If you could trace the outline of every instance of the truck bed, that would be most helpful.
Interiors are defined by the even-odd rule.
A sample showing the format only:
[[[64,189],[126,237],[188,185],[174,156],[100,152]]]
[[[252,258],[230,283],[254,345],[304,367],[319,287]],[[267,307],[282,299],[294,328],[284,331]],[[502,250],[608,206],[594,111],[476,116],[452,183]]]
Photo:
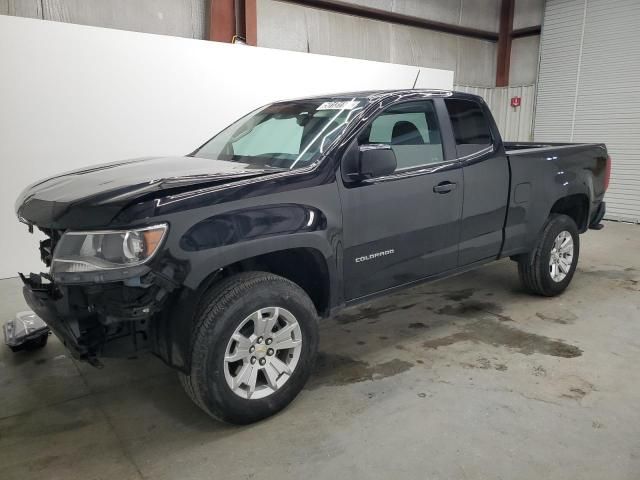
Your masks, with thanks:
[[[511,189],[506,223],[503,256],[518,254],[523,251],[529,251],[548,217],[549,211],[553,211],[556,198],[581,198],[584,222],[578,226],[580,231],[585,231],[593,223],[601,220],[601,205],[606,188],[607,151],[604,144],[519,142],[504,142],[511,173]]]

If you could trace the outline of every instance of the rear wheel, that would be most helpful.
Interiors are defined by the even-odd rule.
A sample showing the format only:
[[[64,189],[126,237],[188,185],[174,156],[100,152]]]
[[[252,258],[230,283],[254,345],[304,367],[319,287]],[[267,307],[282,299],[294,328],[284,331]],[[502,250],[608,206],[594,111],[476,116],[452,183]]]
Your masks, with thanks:
[[[563,292],[571,281],[578,263],[579,251],[579,235],[575,221],[566,215],[551,214],[533,251],[519,259],[518,264],[519,276],[524,287],[533,293],[545,296],[554,296]]]
[[[194,340],[190,375],[181,375],[181,381],[187,393],[198,406],[217,419],[238,424],[250,423],[272,415],[288,405],[304,386],[312,370],[318,343],[317,317],[314,305],[302,289],[288,280],[269,273],[253,272],[240,274],[225,280],[208,294],[198,319]]]

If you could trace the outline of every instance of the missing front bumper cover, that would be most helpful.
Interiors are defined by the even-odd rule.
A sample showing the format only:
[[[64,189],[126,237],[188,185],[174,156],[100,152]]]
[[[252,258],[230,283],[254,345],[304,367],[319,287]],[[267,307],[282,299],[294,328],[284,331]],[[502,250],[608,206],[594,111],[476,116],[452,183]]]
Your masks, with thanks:
[[[153,275],[144,278],[134,287],[119,283],[96,285],[73,285],[63,286],[55,284],[48,275],[32,273],[27,276],[20,274],[24,284],[23,291],[26,302],[35,313],[46,322],[53,332],[70,351],[75,358],[87,361],[93,365],[100,366],[97,357],[131,357],[149,349],[149,330],[153,317],[162,307],[167,297],[167,290],[155,282]]]

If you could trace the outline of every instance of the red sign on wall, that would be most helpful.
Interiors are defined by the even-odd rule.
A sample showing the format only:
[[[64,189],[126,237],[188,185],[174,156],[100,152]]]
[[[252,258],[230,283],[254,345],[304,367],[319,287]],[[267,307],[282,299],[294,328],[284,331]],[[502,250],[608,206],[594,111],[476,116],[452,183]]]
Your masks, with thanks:
[[[521,104],[521,97],[516,96],[511,98],[511,102],[510,103],[512,107],[519,107]]]

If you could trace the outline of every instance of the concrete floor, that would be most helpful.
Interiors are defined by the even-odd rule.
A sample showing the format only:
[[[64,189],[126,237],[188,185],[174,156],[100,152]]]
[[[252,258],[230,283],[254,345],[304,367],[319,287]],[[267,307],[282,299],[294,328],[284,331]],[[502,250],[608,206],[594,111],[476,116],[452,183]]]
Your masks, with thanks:
[[[640,479],[640,226],[607,222],[606,229],[583,236],[579,269],[568,292],[556,299],[535,298],[520,291],[515,265],[507,260],[455,278],[415,288],[346,313],[321,325],[321,354],[317,373],[295,402],[282,413],[261,423],[241,428],[217,424],[189,402],[172,371],[152,357],[131,361],[110,361],[102,371],[72,361],[54,337],[41,352],[14,354],[0,347],[0,478],[7,479],[286,479],[427,479]],[[0,281],[0,318],[8,318],[24,307],[17,280]]]

